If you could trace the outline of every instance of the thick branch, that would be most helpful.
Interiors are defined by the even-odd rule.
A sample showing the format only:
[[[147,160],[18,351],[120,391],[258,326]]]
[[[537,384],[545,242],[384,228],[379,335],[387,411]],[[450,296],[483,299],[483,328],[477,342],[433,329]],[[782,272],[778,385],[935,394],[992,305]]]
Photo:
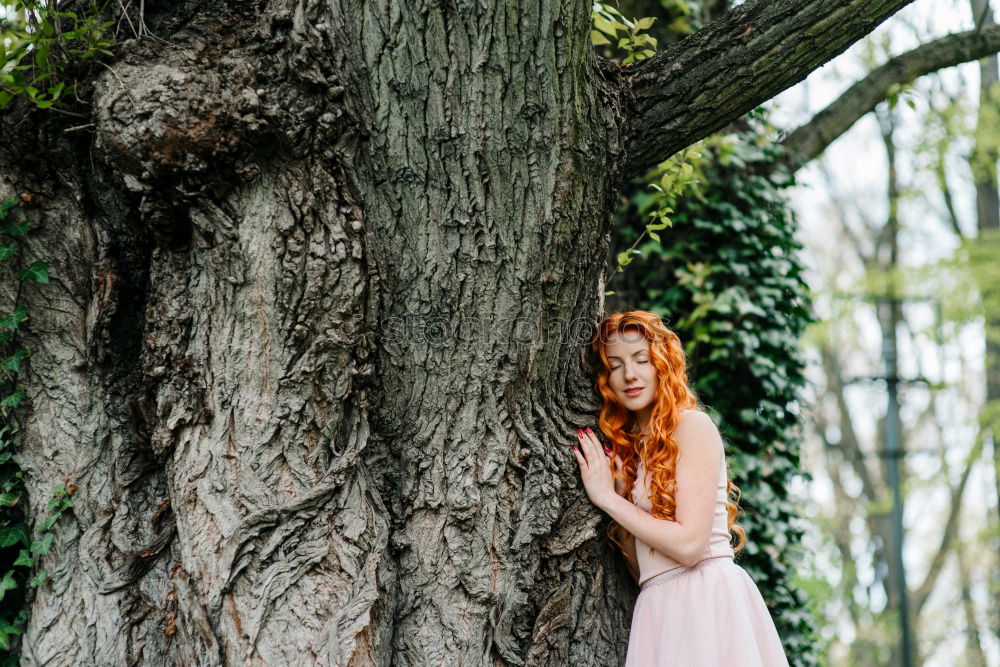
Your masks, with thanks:
[[[991,26],[978,31],[972,31],[950,35],[931,42],[892,59],[850,87],[845,93],[805,124],[792,132],[783,142],[787,152],[789,165],[794,169],[817,157],[831,143],[850,128],[860,118],[874,109],[877,104],[885,99],[893,86],[910,82],[921,76],[938,70],[985,57],[1000,51],[1000,26]]]
[[[708,135],[805,78],[812,71],[839,54],[912,0],[788,0],[779,3],[768,0],[749,0],[701,30],[655,56],[624,69],[632,112],[627,129],[627,177],[640,174],[675,152]]]

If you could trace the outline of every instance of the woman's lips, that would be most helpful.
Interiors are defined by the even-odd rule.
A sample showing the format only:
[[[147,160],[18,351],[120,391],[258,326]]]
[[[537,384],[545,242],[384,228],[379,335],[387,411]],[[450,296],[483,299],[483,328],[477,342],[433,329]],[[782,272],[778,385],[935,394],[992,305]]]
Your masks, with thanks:
[[[635,397],[639,395],[642,391],[643,388],[637,388],[633,389],[625,390],[625,394],[630,397]]]

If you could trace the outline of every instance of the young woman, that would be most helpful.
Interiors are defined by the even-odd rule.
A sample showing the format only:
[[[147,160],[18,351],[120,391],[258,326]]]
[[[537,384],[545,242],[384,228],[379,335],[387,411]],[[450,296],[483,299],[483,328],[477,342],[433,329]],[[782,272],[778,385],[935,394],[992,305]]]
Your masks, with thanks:
[[[728,480],[722,440],[711,418],[701,410],[687,382],[686,361],[680,341],[656,315],[642,310],[610,315],[600,323],[591,346],[598,363],[596,385],[604,401],[598,423],[612,447],[602,446],[590,429],[581,430],[573,449],[589,499],[614,519],[611,530],[641,588],[633,612],[625,667],[772,667],[788,665],[777,631],[756,585],[733,559],[732,534],[738,535],[737,552],[745,544],[745,532],[735,522],[739,489]]]

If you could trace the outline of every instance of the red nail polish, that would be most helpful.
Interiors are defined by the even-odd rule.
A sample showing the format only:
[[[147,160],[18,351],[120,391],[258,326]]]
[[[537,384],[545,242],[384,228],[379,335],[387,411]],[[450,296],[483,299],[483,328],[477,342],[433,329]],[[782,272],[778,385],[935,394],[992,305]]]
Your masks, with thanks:
[[[588,433],[592,433],[592,431],[589,427],[586,429]]]

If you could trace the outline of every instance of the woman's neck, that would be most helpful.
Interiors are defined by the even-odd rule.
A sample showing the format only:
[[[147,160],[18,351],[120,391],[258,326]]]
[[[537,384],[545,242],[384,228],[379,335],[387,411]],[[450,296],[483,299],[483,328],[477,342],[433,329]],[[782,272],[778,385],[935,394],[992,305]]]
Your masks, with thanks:
[[[652,410],[652,404],[644,408],[640,411],[633,413],[634,415],[638,432],[642,435],[648,434],[649,426]]]

